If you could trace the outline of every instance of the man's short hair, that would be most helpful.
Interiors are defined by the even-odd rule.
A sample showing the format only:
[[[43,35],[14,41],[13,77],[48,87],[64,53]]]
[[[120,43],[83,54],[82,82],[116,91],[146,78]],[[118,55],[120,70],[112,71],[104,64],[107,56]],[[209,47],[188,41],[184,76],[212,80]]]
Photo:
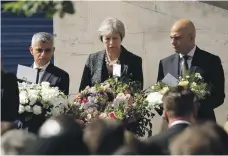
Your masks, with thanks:
[[[37,43],[38,42],[49,42],[54,43],[54,39],[52,34],[45,32],[39,32],[35,34],[34,34],[32,38],[31,45],[33,45]]]
[[[171,117],[181,117],[189,115],[193,113],[195,108],[194,103],[195,96],[193,92],[190,89],[179,86],[177,87],[173,87],[168,90],[164,95],[162,101],[163,99],[163,103],[164,109],[168,114]]]

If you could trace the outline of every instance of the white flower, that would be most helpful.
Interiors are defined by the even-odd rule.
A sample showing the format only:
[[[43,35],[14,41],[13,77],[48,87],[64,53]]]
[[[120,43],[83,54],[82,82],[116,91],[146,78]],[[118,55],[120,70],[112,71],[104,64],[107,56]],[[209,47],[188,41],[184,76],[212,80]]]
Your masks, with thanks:
[[[92,87],[89,89],[91,93],[96,93],[96,88],[94,87]]]
[[[25,107],[21,105],[19,107],[19,114],[20,114],[24,113],[25,109]]]
[[[42,112],[42,108],[40,106],[36,105],[34,106],[33,107],[33,113],[37,115],[41,114]]]
[[[50,88],[50,83],[48,82],[41,82],[41,87],[44,88]]]
[[[163,95],[159,92],[152,92],[154,93],[150,93],[147,97],[146,99],[149,103],[149,107],[152,106],[153,107],[158,104],[162,104],[163,103],[162,100]]]
[[[191,87],[196,87],[197,85],[194,81],[191,85]]]
[[[99,118],[104,118],[102,119],[107,118],[107,113],[101,113],[99,116]]]
[[[55,106],[63,105],[67,105],[68,103],[68,102],[67,98],[59,97],[55,97],[57,98],[52,98],[52,101],[50,101],[50,105],[51,104]]]
[[[33,89],[29,90],[28,91],[28,97],[30,101],[29,105],[30,103],[30,105],[34,105],[38,99],[39,95],[38,96],[38,91]]]
[[[59,90],[56,88],[42,88],[41,92],[42,100],[46,102],[51,103],[55,100],[55,98],[59,96]]]
[[[33,111],[31,107],[32,106],[27,105],[26,107],[25,105],[25,111],[28,112],[32,112]]]
[[[28,96],[26,91],[21,91],[19,95],[20,99],[20,104],[26,104],[30,101],[28,101]]]
[[[112,104],[112,107],[116,108],[117,107],[121,104],[128,102],[128,100],[126,96],[125,97],[124,93],[119,93],[115,99],[114,100]]]
[[[96,98],[96,97],[89,96],[88,99],[88,103],[97,103],[98,101]]]
[[[51,110],[51,115],[54,116],[58,116],[60,113],[61,112],[59,107],[53,107]]]
[[[109,87],[110,89],[110,84],[107,84],[103,86],[104,90],[108,89]]]
[[[91,114],[87,114],[87,118],[88,120],[92,118],[92,115]]]
[[[202,75],[201,77],[200,73],[195,73],[195,77],[200,78],[198,79],[202,79]]]

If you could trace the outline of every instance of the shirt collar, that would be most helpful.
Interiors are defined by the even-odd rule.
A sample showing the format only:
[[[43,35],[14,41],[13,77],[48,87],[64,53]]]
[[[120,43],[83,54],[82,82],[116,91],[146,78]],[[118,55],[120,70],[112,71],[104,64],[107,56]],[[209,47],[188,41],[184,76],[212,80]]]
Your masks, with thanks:
[[[170,123],[169,128],[175,125],[180,124],[184,124],[182,123],[190,125],[190,122],[183,120],[177,120],[175,121],[171,124]]]
[[[190,56],[191,59],[194,55],[196,48],[196,44],[193,48],[187,55]],[[179,54],[180,56],[181,59],[183,56],[183,54]]]
[[[46,69],[50,63],[50,60],[48,63],[43,66],[39,67],[39,69],[46,70]],[[34,69],[38,69],[38,68],[35,62],[34,61],[33,67]]]

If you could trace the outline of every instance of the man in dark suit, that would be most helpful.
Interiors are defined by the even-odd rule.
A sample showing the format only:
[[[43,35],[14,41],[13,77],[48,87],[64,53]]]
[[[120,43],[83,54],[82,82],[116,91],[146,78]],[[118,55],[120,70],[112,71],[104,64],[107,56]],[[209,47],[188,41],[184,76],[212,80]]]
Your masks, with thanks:
[[[168,91],[167,91],[163,97],[163,102],[164,112],[165,116],[164,117],[168,122],[168,124],[169,128],[165,131],[164,132],[154,136],[150,137],[146,142],[148,144],[148,148],[151,145],[156,144],[160,146],[163,150],[163,154],[169,154],[169,149],[168,151],[169,143],[170,141],[192,123],[196,120],[195,119],[197,112],[198,106],[196,102],[193,100],[195,100],[195,96],[193,92],[189,89],[186,89],[182,87],[179,86],[177,87],[172,88]]]
[[[65,71],[57,67],[50,63],[50,61],[53,55],[55,50],[53,37],[51,34],[44,32],[40,32],[33,35],[31,45],[29,49],[34,58],[34,62],[32,66],[32,68],[37,69],[37,74],[36,83],[47,82],[49,82],[52,87],[57,87],[67,95],[69,94],[69,74]],[[29,129],[28,129],[30,132],[37,133],[39,128],[43,123],[45,120],[45,118],[41,116],[33,116],[33,119],[29,121],[28,125]]]
[[[41,32],[34,34],[30,48],[30,51],[34,58],[34,62],[32,67],[37,70],[38,74],[37,75],[37,79],[36,83],[45,82],[43,81],[49,82],[51,86],[57,87],[67,95],[69,94],[69,74],[65,71],[57,67],[50,63],[50,61],[54,53],[55,48],[53,42],[53,37],[51,34],[44,32]]]
[[[203,121],[208,120],[216,121],[215,115],[213,109],[214,109],[223,104],[225,96],[224,89],[224,85],[225,81],[223,68],[219,57],[210,53],[200,49],[195,44],[196,31],[193,23],[186,19],[181,19],[175,23],[171,29],[171,35],[170,33],[171,42],[176,53],[168,57],[160,60],[157,82],[161,80],[169,73],[177,78],[187,69],[194,72],[199,72],[202,76],[205,82],[211,85],[210,95],[209,95],[203,100],[199,101],[200,103],[198,114],[198,119]]]
[[[18,86],[17,79],[15,75],[11,73],[7,73],[2,70],[1,71],[1,121],[4,121],[13,122],[16,120],[17,120],[19,113],[18,114],[19,106],[19,91]]]

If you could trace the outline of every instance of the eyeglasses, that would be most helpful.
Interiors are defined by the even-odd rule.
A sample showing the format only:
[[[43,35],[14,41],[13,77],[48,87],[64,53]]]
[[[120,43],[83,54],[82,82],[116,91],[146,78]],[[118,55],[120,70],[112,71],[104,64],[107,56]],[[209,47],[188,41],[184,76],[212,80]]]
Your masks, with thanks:
[[[36,48],[38,49],[34,49],[39,53],[43,53],[41,52],[49,53],[53,50],[50,48],[43,49],[41,48]]]

